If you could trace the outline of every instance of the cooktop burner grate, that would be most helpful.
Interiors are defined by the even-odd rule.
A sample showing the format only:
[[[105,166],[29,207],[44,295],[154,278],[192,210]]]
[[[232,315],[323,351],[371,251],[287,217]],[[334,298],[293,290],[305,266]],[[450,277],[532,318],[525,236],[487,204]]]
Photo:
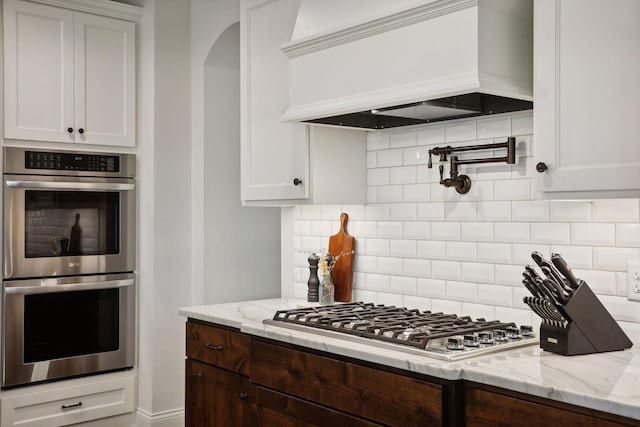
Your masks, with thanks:
[[[473,320],[470,316],[458,316],[454,314],[436,313],[401,307],[378,305],[372,303],[354,302],[327,306],[319,306],[277,311],[272,319],[266,319],[264,323],[312,332],[306,328],[312,328],[321,333],[331,336],[348,336],[355,340],[363,339],[368,343],[383,343],[398,344],[422,352],[439,353],[445,360],[455,360],[477,354],[536,343],[531,327],[523,326],[519,329],[514,322],[506,323],[495,320],[488,321],[481,318]]]

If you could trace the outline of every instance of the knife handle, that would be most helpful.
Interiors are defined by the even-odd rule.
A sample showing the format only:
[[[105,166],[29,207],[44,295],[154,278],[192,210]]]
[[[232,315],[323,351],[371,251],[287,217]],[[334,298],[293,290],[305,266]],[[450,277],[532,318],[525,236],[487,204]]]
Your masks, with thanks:
[[[566,277],[571,288],[576,289],[584,282],[577,278],[576,278],[571,269],[562,256],[555,253],[551,255],[551,260],[554,266]]]
[[[544,284],[553,294],[556,300],[560,305],[565,306],[568,301],[568,297],[561,288],[559,284],[555,283],[552,279],[543,279]]]

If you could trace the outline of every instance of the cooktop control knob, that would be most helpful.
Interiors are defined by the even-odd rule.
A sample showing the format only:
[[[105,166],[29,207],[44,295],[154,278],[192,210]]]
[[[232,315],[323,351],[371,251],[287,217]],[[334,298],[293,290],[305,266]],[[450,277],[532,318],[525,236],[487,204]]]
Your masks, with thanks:
[[[493,344],[493,338],[491,333],[489,332],[479,332],[478,336],[480,344],[487,345]]]
[[[463,338],[463,345],[466,347],[470,347],[474,348],[475,347],[479,347],[479,343],[478,338],[479,337],[474,334],[469,334],[471,335],[464,335]]]
[[[505,330],[499,329],[498,330],[494,330],[493,339],[497,342],[503,342],[507,341],[507,334]]]
[[[463,350],[464,348],[463,342],[461,338],[457,337],[449,337],[451,338],[447,338],[446,347],[447,349],[452,350]]]
[[[506,328],[506,336],[507,338],[512,340],[519,339],[521,338],[519,329],[514,326],[510,326]]]
[[[529,325],[521,325],[520,328],[520,332],[523,337],[529,337],[534,335],[533,331],[533,327]]]

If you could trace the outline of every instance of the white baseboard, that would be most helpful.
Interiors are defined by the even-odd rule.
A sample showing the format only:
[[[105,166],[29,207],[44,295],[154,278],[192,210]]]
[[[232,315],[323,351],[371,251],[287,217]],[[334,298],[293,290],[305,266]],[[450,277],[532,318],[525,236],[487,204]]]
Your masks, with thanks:
[[[185,421],[185,413],[183,408],[172,410],[152,414],[141,409],[137,409],[137,427],[184,427]]]

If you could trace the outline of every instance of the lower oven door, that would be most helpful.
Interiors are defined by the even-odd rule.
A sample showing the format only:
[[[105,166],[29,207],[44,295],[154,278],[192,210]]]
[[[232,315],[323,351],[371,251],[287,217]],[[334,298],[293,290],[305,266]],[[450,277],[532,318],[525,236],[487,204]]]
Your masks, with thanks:
[[[4,281],[3,286],[2,346],[2,388],[7,387],[133,367],[135,357],[135,274],[124,274]]]

